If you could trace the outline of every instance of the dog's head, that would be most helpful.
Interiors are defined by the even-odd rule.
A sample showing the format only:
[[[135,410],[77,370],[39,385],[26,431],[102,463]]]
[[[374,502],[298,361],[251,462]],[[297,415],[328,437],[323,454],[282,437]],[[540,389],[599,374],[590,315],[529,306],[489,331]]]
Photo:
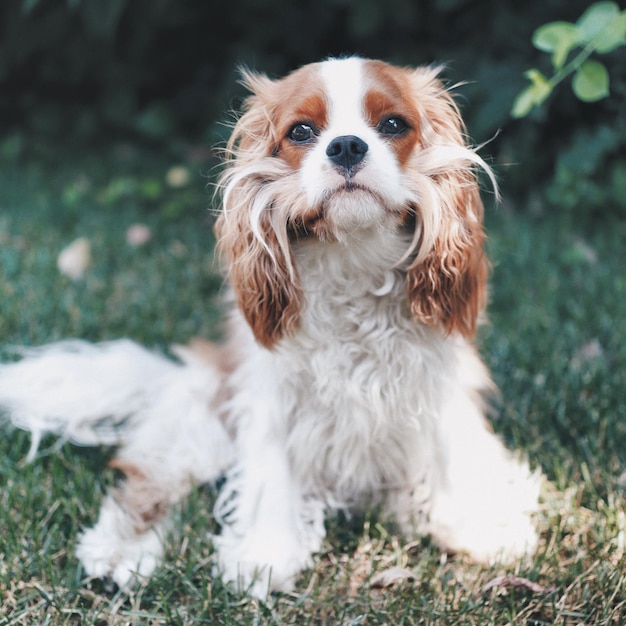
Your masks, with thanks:
[[[406,287],[412,313],[416,321],[439,327],[445,332],[472,336],[485,301],[486,265],[483,249],[482,207],[475,171],[481,167],[493,178],[488,167],[465,142],[464,129],[457,106],[433,68],[408,69],[362,58],[345,58],[307,65],[278,81],[245,71],[242,78],[252,93],[227,146],[227,166],[220,182],[224,207],[216,225],[221,253],[228,262],[229,277],[240,307],[259,342],[268,347],[297,328],[304,298],[292,251],[294,242],[304,239],[341,242],[344,246],[366,229],[392,229],[410,232],[408,249],[399,251],[397,262],[406,274]]]

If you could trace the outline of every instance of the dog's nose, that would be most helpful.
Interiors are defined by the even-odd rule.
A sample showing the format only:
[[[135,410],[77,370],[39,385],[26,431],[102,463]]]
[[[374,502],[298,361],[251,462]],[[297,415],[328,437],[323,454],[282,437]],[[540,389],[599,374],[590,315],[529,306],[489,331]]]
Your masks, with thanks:
[[[362,161],[368,150],[368,145],[363,140],[356,136],[352,135],[335,137],[328,145],[325,153],[334,164],[344,170],[349,171]]]

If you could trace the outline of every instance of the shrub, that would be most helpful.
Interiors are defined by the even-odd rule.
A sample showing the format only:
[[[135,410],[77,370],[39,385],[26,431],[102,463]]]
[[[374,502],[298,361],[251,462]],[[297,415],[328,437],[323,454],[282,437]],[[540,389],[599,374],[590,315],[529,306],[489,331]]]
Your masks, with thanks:
[[[588,6],[588,0],[550,0],[518,6],[479,0],[385,0],[304,0],[296,4],[277,0],[231,0],[227,3],[198,0],[10,0],[0,3],[0,154],[19,154],[34,141],[53,142],[57,149],[77,141],[84,143],[118,136],[167,146],[177,136],[209,146],[225,138],[224,111],[237,106],[240,95],[234,67],[242,63],[275,76],[324,56],[355,53],[410,65],[446,61],[449,82],[467,82],[457,89],[472,138],[479,143],[495,138],[485,150],[499,167],[510,202],[521,208],[557,203],[582,216],[623,211],[622,175],[625,166],[622,157],[626,128],[618,105],[626,95],[626,55],[606,54],[606,69],[611,78],[611,97],[594,104],[580,102],[561,90],[529,115],[536,123],[511,119],[509,112],[517,94],[523,87],[523,69],[535,66],[542,73],[543,54],[528,44],[538,26],[556,20],[575,22]]]

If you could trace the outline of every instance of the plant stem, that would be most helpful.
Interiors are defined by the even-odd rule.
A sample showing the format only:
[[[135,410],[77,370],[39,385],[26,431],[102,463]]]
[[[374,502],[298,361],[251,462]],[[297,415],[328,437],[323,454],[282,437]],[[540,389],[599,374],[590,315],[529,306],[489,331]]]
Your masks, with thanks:
[[[567,64],[551,77],[548,82],[552,90],[569,75],[578,69],[591,55],[596,49],[596,45],[589,43]]]

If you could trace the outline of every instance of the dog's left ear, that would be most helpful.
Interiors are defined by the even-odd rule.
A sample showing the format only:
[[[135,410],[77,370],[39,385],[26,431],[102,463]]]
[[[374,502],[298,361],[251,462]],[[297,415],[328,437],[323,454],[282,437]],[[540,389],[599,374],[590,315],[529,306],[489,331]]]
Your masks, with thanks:
[[[426,258],[418,264],[409,268],[406,277],[407,287],[412,313],[416,319],[430,325],[441,327],[447,333],[459,332],[470,339],[475,334],[478,318],[486,303],[487,261],[483,250],[484,234],[478,217],[483,211],[477,190],[468,189],[467,185],[476,186],[475,182],[460,180],[456,183],[451,180],[446,182],[455,204],[454,214],[448,217]]]
[[[421,244],[427,247],[407,270],[406,281],[412,314],[419,321],[442,328],[448,334],[457,332],[468,338],[474,337],[480,314],[486,304],[488,267],[484,250],[483,209],[476,172],[477,166],[489,170],[484,163],[465,143],[465,130],[456,103],[437,78],[435,72],[417,75],[422,120],[421,147],[428,186],[431,206],[423,210],[429,211],[429,225],[422,221]]]

